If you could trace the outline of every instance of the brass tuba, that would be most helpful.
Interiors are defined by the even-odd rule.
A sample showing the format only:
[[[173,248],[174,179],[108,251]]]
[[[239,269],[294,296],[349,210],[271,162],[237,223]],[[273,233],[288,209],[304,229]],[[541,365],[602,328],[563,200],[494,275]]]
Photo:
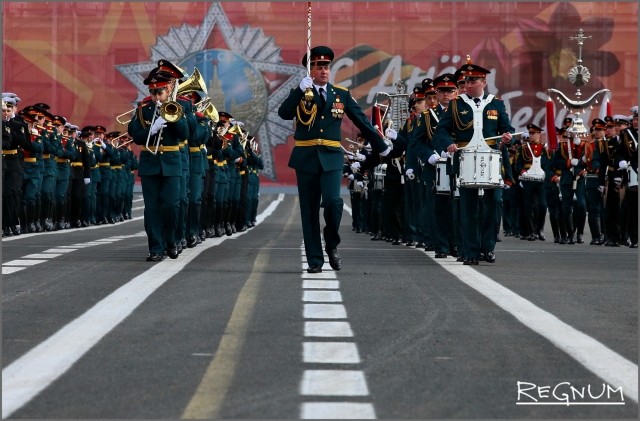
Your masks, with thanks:
[[[204,92],[207,96],[207,88],[204,80],[200,72],[197,68],[194,68],[193,74],[188,78],[177,86],[177,89],[174,89],[171,99],[162,105],[160,109],[160,115],[168,122],[176,122],[184,115],[184,111],[181,106],[176,100],[177,96],[199,91]]]

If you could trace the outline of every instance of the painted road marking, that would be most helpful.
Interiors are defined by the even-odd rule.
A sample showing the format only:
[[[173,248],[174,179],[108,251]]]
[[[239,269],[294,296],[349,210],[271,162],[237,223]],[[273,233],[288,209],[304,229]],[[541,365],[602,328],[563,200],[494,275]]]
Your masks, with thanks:
[[[304,335],[308,337],[353,337],[353,333],[350,326],[349,322],[343,321],[305,321],[304,331]]]
[[[303,301],[308,302],[342,302],[342,297],[340,291],[319,291],[313,290],[315,291],[303,291]]]
[[[303,279],[303,289],[339,289],[339,281],[327,280],[317,280]]]
[[[360,363],[360,358],[357,349],[356,344],[351,342],[303,342],[303,363],[346,364],[356,364]]]
[[[361,370],[305,370],[301,384],[301,394],[307,396],[368,396],[369,394],[364,374]]]

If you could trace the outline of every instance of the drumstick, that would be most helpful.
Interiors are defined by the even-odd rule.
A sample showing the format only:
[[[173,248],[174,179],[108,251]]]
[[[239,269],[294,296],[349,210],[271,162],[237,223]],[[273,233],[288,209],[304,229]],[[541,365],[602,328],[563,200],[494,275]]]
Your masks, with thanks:
[[[498,139],[502,137],[502,135],[498,135],[498,136],[489,137],[484,139],[485,141],[489,140],[493,140]],[[525,132],[518,132],[516,133],[512,133],[512,136],[522,135]]]

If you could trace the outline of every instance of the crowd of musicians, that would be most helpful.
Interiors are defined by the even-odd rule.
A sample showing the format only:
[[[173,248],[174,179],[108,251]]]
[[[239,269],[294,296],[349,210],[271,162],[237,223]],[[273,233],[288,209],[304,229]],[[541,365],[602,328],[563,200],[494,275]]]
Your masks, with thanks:
[[[219,112],[200,93],[206,87],[190,84],[183,70],[165,60],[161,60],[145,81],[151,92],[130,113],[126,132],[109,131],[101,125],[79,127],[52,113],[48,105],[41,103],[19,108],[20,98],[16,93],[3,93],[3,159],[2,163],[3,237],[31,233],[117,223],[131,218],[135,176],[140,176],[144,203],[144,224],[149,246],[147,261],[161,261],[166,255],[176,259],[185,247],[192,248],[209,238],[229,236],[255,226],[259,194],[258,172],[263,168],[257,141],[242,124],[226,112]],[[131,143],[141,146],[139,155],[134,154]]]
[[[527,125],[527,132],[509,139],[487,141],[491,148],[499,150],[502,158],[500,187],[493,189],[474,189],[479,197],[479,208],[466,208],[461,205],[461,196],[471,189],[459,187],[459,152],[448,148],[444,138],[450,136],[450,143],[462,148],[469,142],[460,142],[460,135],[448,130],[438,130],[439,124],[450,124],[468,111],[461,111],[461,101],[468,100],[470,83],[462,67],[454,74],[443,74],[433,80],[427,79],[408,96],[410,115],[399,130],[385,129],[386,138],[394,143],[390,156],[380,158],[371,156],[367,140],[360,135],[351,144],[351,152],[345,154],[344,176],[348,178],[352,209],[352,230],[370,234],[372,241],[383,241],[435,251],[435,258],[455,257],[466,264],[476,264],[480,261],[496,262],[491,243],[500,240],[500,233],[529,241],[545,241],[544,226],[548,218],[553,234],[553,242],[559,244],[579,244],[585,242],[585,225],[589,228],[590,244],[617,247],[623,245],[636,248],[638,241],[637,151],[638,106],[631,107],[631,115],[616,115],[593,119],[586,128],[579,117],[567,117],[556,132],[559,147],[552,149],[544,129],[533,123]],[[477,210],[481,233],[480,255],[470,253],[466,247],[465,215]],[[494,111],[485,111],[485,117],[498,116]],[[384,127],[392,122],[382,121]]]

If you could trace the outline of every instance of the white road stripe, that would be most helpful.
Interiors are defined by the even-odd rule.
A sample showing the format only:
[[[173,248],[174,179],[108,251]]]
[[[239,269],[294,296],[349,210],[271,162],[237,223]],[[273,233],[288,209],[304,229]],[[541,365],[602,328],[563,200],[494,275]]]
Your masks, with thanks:
[[[309,396],[368,396],[369,393],[363,372],[358,370],[305,370],[303,376],[300,389],[302,395]]]
[[[18,272],[24,269],[26,269],[26,267],[17,267],[19,266],[11,267],[3,266],[2,269],[2,275],[6,275]]]
[[[637,403],[638,399],[638,366],[603,344],[562,321],[552,314],[538,307],[532,303],[472,268],[467,267],[459,263],[457,265],[451,264],[441,264],[442,267],[455,276],[461,281],[491,300],[498,306],[509,313],[526,326],[535,332],[544,337],[613,387],[622,387],[625,395]],[[440,259],[432,259],[439,263]]]
[[[314,280],[305,279],[303,282],[303,289],[339,289],[339,281],[335,280],[336,281],[328,280]]]
[[[340,304],[304,304],[303,317],[307,319],[343,319],[347,317],[346,310],[344,306]]]
[[[360,363],[360,358],[355,343],[345,342],[303,342],[303,363],[318,363],[341,364],[356,364]]]
[[[340,402],[306,402],[302,404],[300,418],[303,419],[375,419],[376,415],[372,404],[368,403]]]
[[[155,264],[148,270],[113,292],[76,319],[71,322],[50,337],[10,364],[2,370],[2,418],[8,417],[32,399],[65,372],[100,340],[130,314],[157,289],[179,272],[202,252],[230,238],[234,239],[250,231],[246,231],[230,237],[224,237],[213,239],[202,244],[195,248],[185,250],[177,260],[168,259]],[[273,213],[284,197],[283,193],[257,217],[258,224]]]
[[[323,272],[317,273],[306,273],[306,267],[307,266],[303,267],[305,271],[302,276],[303,279],[336,279],[336,275],[334,271],[332,270],[327,270],[323,265]]]
[[[342,297],[340,291],[303,291],[303,302],[342,302]]]
[[[3,266],[31,266],[42,263],[46,262],[48,260],[27,259],[18,259],[3,263]]]
[[[304,335],[308,337],[353,337],[353,333],[349,323],[344,321],[305,321],[304,330]]]
[[[73,251],[77,249],[61,248],[51,248],[53,249],[49,249],[42,252],[45,253],[68,253]]]
[[[27,259],[48,259],[57,257],[61,255],[62,254],[54,253],[34,253],[36,254],[31,254],[23,256],[22,257],[22,258]]]

